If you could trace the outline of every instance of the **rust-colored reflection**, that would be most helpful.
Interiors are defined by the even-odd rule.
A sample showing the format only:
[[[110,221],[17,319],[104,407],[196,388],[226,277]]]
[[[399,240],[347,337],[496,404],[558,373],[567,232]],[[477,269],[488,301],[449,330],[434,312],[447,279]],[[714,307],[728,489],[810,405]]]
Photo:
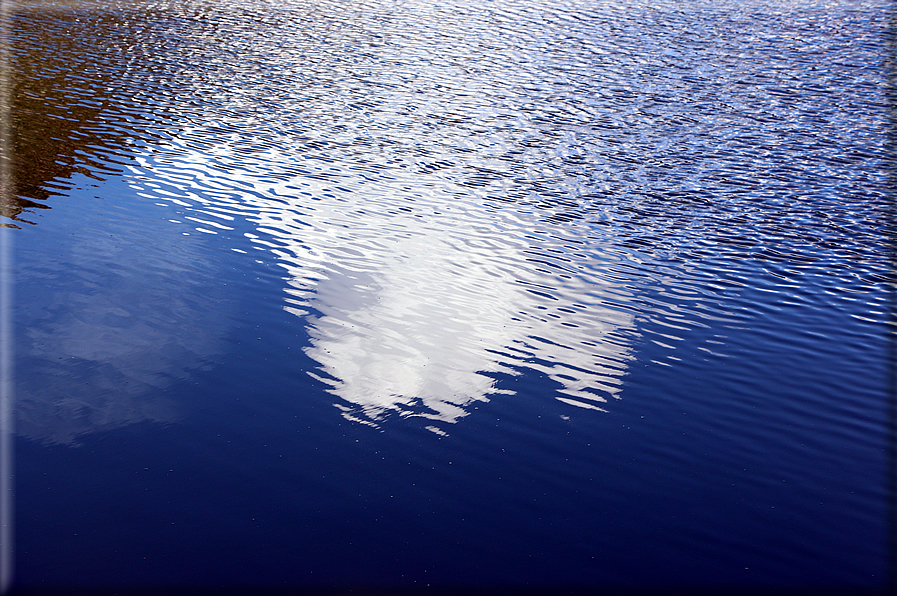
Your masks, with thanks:
[[[148,18],[154,12],[145,8],[115,6],[111,4],[85,1],[56,3],[20,1],[11,20],[11,107],[10,135],[13,161],[13,185],[4,215],[16,222],[3,225],[17,227],[15,223],[29,223],[28,211],[50,208],[50,197],[64,193],[70,187],[69,179],[76,173],[101,180],[108,172],[116,172],[127,145],[146,125],[146,117],[160,96],[149,91],[140,93],[140,82],[151,86],[159,67],[151,59],[165,53],[165,48],[154,47],[151,23],[157,24],[162,20]]]
[[[78,213],[77,233],[58,243],[49,227],[26,233],[17,272],[16,338],[17,358],[16,435],[49,444],[75,445],[81,435],[140,422],[170,423],[183,414],[183,405],[165,395],[168,388],[217,360],[228,323],[229,301],[198,243],[169,222],[123,209],[111,215],[98,209],[75,210],[92,196],[116,198],[116,181],[139,154],[152,153],[161,138],[177,136],[183,112],[174,110],[190,84],[182,75],[189,70],[179,58],[184,42],[206,25],[181,26],[196,13],[152,6],[151,1],[20,3],[12,17],[12,118],[10,129],[14,161],[14,184],[4,225],[16,227],[39,221],[35,211],[68,203],[66,213]]]

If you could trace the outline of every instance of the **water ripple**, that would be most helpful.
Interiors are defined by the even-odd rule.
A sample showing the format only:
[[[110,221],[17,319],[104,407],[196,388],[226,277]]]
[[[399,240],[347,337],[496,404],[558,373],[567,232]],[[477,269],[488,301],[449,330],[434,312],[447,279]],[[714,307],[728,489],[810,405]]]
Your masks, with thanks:
[[[202,3],[25,3],[15,16],[17,156],[18,223],[65,191],[72,175],[124,176],[139,196],[174,207],[170,223],[220,237],[227,249],[245,253],[245,241],[276,256],[284,271],[284,305],[307,329],[316,377],[327,384],[347,417],[375,425],[391,415],[428,417],[444,425],[464,417],[470,403],[511,391],[498,385],[498,375],[534,371],[550,378],[563,402],[602,410],[618,395],[639,337],[675,353],[691,330],[774,322],[786,308],[807,315],[862,300],[865,305],[848,316],[880,324],[886,319],[883,292],[894,273],[882,250],[892,241],[885,161],[884,11],[873,1],[863,10],[848,3],[699,3],[686,10],[673,3],[641,3],[625,9],[612,3],[499,1],[484,3],[292,3],[269,0],[224,7]],[[721,340],[709,353],[728,356],[735,348]]]

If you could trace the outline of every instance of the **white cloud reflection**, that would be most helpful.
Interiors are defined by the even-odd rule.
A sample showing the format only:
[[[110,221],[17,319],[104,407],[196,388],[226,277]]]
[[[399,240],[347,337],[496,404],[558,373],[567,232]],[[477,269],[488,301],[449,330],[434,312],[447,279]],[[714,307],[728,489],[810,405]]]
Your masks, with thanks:
[[[526,367],[544,374],[554,382],[553,397],[581,408],[602,409],[606,399],[617,395],[628,354],[626,344],[613,332],[632,327],[632,314],[602,306],[615,288],[601,277],[596,258],[602,247],[583,243],[590,233],[586,224],[540,224],[543,212],[492,208],[467,189],[432,175],[391,170],[372,178],[347,161],[329,174],[261,176],[241,169],[239,163],[218,150],[215,157],[228,165],[228,178],[241,193],[221,202],[219,175],[209,165],[208,153],[154,166],[154,176],[190,177],[189,201],[208,213],[240,211],[257,226],[258,234],[248,234],[257,245],[273,252],[288,272],[285,309],[303,319],[311,339],[307,354],[320,365],[311,374],[327,384],[346,418],[375,426],[391,415],[431,418],[435,432],[467,415],[472,403],[500,392],[491,373],[520,374]],[[547,271],[535,261],[557,263],[559,273]],[[269,164],[268,157],[258,154],[252,161]]]
[[[388,236],[388,250],[379,257],[376,270],[356,271],[337,261],[329,264],[327,276],[312,285],[306,305],[322,315],[309,318],[312,346],[307,353],[321,365],[348,418],[375,423],[390,413],[421,416],[451,424],[467,414],[467,405],[499,391],[489,373],[501,371],[517,375],[523,366],[538,370],[557,382],[558,399],[583,407],[600,409],[606,396],[615,395],[626,348],[606,341],[609,331],[632,322],[630,315],[569,309],[565,320],[539,316],[543,309],[554,314],[551,302],[589,304],[588,294],[571,296],[567,293],[574,284],[560,282],[552,289],[541,288],[540,295],[527,292],[524,244],[512,241],[481,249],[473,241],[489,233],[475,225],[451,220],[444,225],[427,227],[416,218],[404,217],[405,233]],[[367,225],[386,227],[393,219],[374,217]],[[294,275],[291,286],[301,291],[303,277]]]
[[[311,345],[306,352],[318,365],[313,374],[326,383],[346,417],[376,426],[389,416],[423,416],[438,430],[468,414],[471,404],[498,393],[494,374],[536,371],[553,382],[539,384],[555,398],[585,408],[597,408],[618,393],[629,350],[619,332],[633,327],[632,314],[609,307],[618,291],[602,264],[611,260],[584,220],[545,223],[553,207],[522,207],[521,196],[553,193],[575,202],[577,185],[594,185],[588,152],[592,112],[555,109],[605,84],[594,68],[536,42],[556,34],[560,21],[479,5],[441,7],[415,1],[397,11],[392,3],[369,3],[356,10],[344,5],[265,2],[214,15],[194,13],[181,32],[185,49],[171,78],[183,82],[186,101],[177,107],[184,116],[150,141],[129,179],[141,195],[177,206],[180,223],[210,234],[227,234],[244,220],[256,226],[251,242],[275,255],[286,270],[286,307],[307,327]],[[74,321],[51,331],[57,338],[93,337],[112,352],[81,356],[91,362],[116,362],[117,371],[132,371],[126,353],[150,353],[176,333],[174,326],[122,336],[102,322],[83,328]],[[153,370],[179,370],[175,360],[133,371],[145,383]],[[162,302],[130,312],[138,320],[170,307]],[[239,48],[241,60],[220,51],[223,44]],[[172,296],[196,294],[195,288],[171,288]],[[117,300],[97,311],[129,310]],[[184,346],[187,353],[206,354],[206,348]],[[494,196],[507,203],[499,208],[489,206]],[[549,203],[543,195],[529,203]]]
[[[519,374],[528,368],[552,379],[552,397],[580,407],[601,409],[604,401],[618,394],[628,349],[619,331],[632,328],[632,314],[606,306],[618,291],[602,267],[605,249],[582,220],[551,224],[543,222],[551,210],[520,207],[509,194],[531,177],[563,189],[567,169],[590,163],[578,135],[589,128],[589,111],[556,113],[556,106],[574,97],[573,81],[591,90],[592,65],[581,69],[558,56],[560,69],[548,68],[543,19],[481,6],[441,7],[414,1],[397,12],[392,4],[367,4],[357,10],[341,5],[271,2],[211,15],[204,9],[183,20],[184,30],[165,32],[184,47],[170,78],[183,84],[182,118],[152,136],[151,146],[134,145],[134,175],[127,178],[140,195],[177,206],[180,220],[148,243],[153,248],[109,260],[119,270],[141,275],[134,289],[119,275],[98,289],[63,290],[56,313],[29,332],[30,348],[65,402],[53,401],[50,385],[31,388],[32,429],[48,428],[54,409],[74,408],[101,426],[142,419],[165,420],[173,415],[142,399],[214,352],[215,320],[195,310],[194,298],[204,292],[186,275],[176,274],[156,286],[143,273],[153,265],[152,252],[185,225],[209,234],[230,233],[234,218],[255,224],[252,242],[276,255],[287,272],[285,307],[307,326],[311,344],[307,352],[347,418],[376,425],[391,415],[429,417],[436,430],[467,415],[470,405],[499,392],[494,373]],[[91,393],[66,386],[72,360],[84,363],[104,390]],[[55,431],[27,431],[64,440],[93,427],[88,423]],[[510,203],[501,209],[488,206],[492,195]],[[83,250],[96,250],[99,234],[86,240]],[[241,60],[220,48],[238,45]]]
[[[88,208],[80,212],[54,213],[58,220],[77,221],[76,233],[56,234],[49,223],[37,230],[49,235],[20,251],[20,271],[17,275],[17,319],[24,328],[17,339],[19,357],[16,400],[17,434],[41,442],[74,445],[85,434],[117,428],[139,422],[171,422],[183,415],[183,404],[167,395],[168,388],[189,378],[195,370],[208,366],[220,355],[227,318],[228,301],[206,267],[196,245],[176,227],[141,213],[105,212]],[[104,187],[99,191],[123,199],[117,189]]]

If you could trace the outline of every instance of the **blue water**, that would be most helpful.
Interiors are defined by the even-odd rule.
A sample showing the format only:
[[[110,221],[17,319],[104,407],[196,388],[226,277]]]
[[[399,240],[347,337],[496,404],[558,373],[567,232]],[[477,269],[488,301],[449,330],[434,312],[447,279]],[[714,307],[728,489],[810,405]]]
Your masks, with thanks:
[[[16,266],[15,586],[20,590],[312,589],[589,590],[885,590],[894,577],[889,440],[892,436],[893,208],[887,135],[887,2],[559,2],[265,2],[20,2],[12,18],[17,212],[9,222]]]

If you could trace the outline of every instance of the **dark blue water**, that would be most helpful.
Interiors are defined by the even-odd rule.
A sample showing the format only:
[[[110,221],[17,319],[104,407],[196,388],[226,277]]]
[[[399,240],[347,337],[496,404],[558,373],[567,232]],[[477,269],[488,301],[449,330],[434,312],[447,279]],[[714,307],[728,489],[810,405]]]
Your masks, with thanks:
[[[887,133],[888,20],[894,13],[888,2],[516,2],[129,2],[22,2],[12,14],[15,208],[4,231],[14,242],[16,307],[15,586],[19,591],[173,589],[506,590],[789,590],[884,593],[894,578],[892,455],[893,211]]]

